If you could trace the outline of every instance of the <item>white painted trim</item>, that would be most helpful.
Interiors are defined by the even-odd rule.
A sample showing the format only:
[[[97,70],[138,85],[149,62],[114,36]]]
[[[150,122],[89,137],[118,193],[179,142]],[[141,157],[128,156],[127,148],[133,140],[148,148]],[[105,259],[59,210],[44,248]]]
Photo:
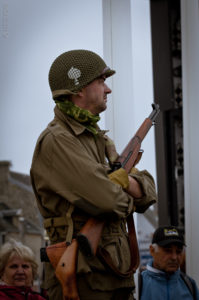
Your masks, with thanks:
[[[199,5],[198,0],[181,0],[181,13],[182,35],[182,51],[183,97],[183,117],[184,139],[184,177],[185,199],[185,222],[186,242],[187,246],[186,253],[186,259],[187,273],[193,277],[199,285],[199,269],[198,262],[199,240],[199,231],[197,230],[199,225],[198,219],[199,206],[198,189],[199,167],[198,153],[199,143],[198,135],[199,121],[199,86],[198,82],[199,74],[199,63],[198,59],[199,47],[199,38],[198,34],[199,30]]]

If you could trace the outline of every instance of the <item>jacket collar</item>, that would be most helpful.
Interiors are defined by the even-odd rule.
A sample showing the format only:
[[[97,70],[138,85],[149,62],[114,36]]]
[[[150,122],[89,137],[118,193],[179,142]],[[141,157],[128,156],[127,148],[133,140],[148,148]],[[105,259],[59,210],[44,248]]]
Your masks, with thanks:
[[[60,121],[65,124],[67,124],[77,136],[83,133],[87,128],[82,124],[77,122],[77,121],[70,117],[66,115],[61,111],[59,110],[57,106],[55,106],[54,111],[55,115],[55,119],[59,120]]]
[[[179,276],[180,272],[180,269],[179,269],[173,273],[171,274],[169,274],[165,272],[160,270],[153,267],[153,260],[152,260],[147,264],[146,268],[149,272],[155,276],[157,275],[158,277],[158,275],[161,276],[168,278],[174,278],[178,276]]]
[[[80,135],[81,134],[85,131],[88,131],[92,133],[91,131],[82,124],[78,122],[72,118],[66,115],[61,111],[59,109],[57,106],[55,106],[54,111],[55,115],[55,119],[59,120],[60,122],[68,125],[72,130],[76,136]],[[97,124],[97,129],[99,133],[100,136],[104,136],[108,131],[109,130],[101,130]]]
[[[153,267],[148,264],[146,267],[147,270],[152,272],[155,273],[165,274],[166,273]]]

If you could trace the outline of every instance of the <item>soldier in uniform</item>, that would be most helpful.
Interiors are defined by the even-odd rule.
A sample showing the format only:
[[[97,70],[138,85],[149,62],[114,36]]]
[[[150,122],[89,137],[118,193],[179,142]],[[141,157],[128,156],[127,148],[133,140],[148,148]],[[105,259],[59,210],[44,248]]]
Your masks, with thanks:
[[[109,68],[101,57],[92,51],[84,50],[72,50],[59,55],[52,64],[49,74],[49,82],[53,98],[56,104],[54,110],[55,116],[38,138],[31,166],[31,178],[39,209],[44,219],[44,226],[52,244],[64,241],[71,241],[90,217],[100,218],[106,221],[100,241],[100,246],[110,253],[115,266],[122,272],[128,271],[131,259],[126,228],[126,217],[134,212],[142,213],[157,200],[153,177],[145,170],[143,171],[133,168],[129,175],[123,168],[118,170],[109,175],[110,167],[118,155],[113,144],[104,131],[100,129],[97,123],[100,119],[99,114],[107,108],[107,95],[112,92],[105,82],[106,78],[113,75],[115,71]],[[79,299],[85,300],[131,299],[134,288],[134,280],[133,275],[123,278],[109,271],[98,256],[88,258],[79,251],[78,255],[76,276]],[[45,263],[45,287],[48,291],[49,299],[58,300],[63,298],[61,286],[54,273],[53,268],[50,263]]]

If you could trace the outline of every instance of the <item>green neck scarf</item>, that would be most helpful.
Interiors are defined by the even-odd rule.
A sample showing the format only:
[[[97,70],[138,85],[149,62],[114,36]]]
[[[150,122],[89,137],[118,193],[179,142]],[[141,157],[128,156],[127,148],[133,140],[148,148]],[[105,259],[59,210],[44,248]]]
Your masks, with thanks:
[[[65,101],[55,101],[59,109],[65,114],[71,117],[80,123],[84,124],[85,127],[95,135],[99,134],[97,129],[96,124],[100,119],[99,115],[94,115],[90,112],[77,106],[72,102],[67,100],[63,100]]]

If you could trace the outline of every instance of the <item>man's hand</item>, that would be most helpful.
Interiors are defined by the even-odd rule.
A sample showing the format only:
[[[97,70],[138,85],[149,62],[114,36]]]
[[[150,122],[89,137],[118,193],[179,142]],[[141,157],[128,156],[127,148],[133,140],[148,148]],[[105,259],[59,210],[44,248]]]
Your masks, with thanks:
[[[140,185],[135,179],[128,175],[124,169],[122,168],[119,169],[113,172],[108,175],[112,182],[121,185],[126,192],[135,198],[140,198],[143,196],[142,191]],[[139,171],[135,168],[133,168],[131,173]]]
[[[128,176],[129,177],[127,173],[123,168],[119,168],[119,169],[113,172],[108,175],[109,179],[116,184],[121,185],[123,189],[127,189],[129,185],[129,180]]]

